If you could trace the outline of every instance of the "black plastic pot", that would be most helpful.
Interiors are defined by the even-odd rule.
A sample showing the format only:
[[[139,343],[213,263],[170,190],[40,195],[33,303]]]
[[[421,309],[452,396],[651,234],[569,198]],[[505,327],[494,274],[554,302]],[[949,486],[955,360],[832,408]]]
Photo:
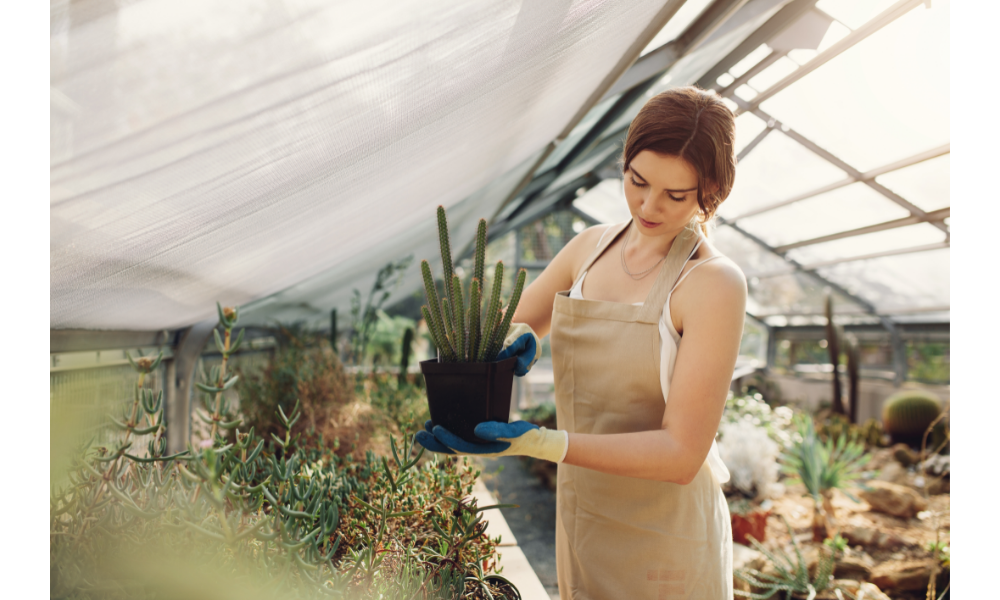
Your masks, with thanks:
[[[486,443],[490,441],[476,437],[473,430],[477,424],[487,421],[499,421],[505,423],[509,421],[511,396],[516,356],[501,361],[484,363],[440,363],[435,359],[420,362],[421,371],[424,375],[431,419],[435,425],[440,425],[467,441],[475,443]]]

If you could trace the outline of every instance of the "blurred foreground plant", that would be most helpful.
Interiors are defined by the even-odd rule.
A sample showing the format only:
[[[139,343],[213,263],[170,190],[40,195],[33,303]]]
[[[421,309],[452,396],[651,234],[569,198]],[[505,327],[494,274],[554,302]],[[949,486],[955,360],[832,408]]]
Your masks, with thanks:
[[[406,434],[401,445],[390,437],[391,456],[377,456],[369,450],[361,460],[309,445],[292,429],[302,415],[299,404],[277,410],[281,429],[265,439],[235,421],[231,443],[216,435],[181,453],[166,457],[162,398],[143,388],[144,379],[159,359],[131,361],[139,376],[134,399],[125,407],[124,420],[112,420],[125,436],[110,448],[88,444],[75,455],[68,485],[52,489],[50,500],[50,595],[55,598],[246,598],[273,596],[361,598],[515,598],[516,590],[500,576],[486,574],[496,569],[498,539],[486,537],[481,507],[466,497],[479,473],[456,459],[423,461]],[[133,435],[154,434],[143,457],[129,452]]]

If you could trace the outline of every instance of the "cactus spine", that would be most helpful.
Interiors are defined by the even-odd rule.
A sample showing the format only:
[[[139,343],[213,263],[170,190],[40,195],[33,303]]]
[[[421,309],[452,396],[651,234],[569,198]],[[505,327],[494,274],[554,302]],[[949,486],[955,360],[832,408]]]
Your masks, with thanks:
[[[425,260],[420,263],[428,305],[420,307],[435,346],[440,350],[440,359],[444,362],[493,362],[501,348],[525,283],[526,273],[522,268],[515,283],[506,315],[502,313],[501,291],[504,270],[502,261],[497,263],[488,308],[483,306],[486,289],[485,274],[485,256],[487,237],[487,224],[483,218],[478,222],[473,273],[467,308],[460,278],[454,272],[445,208],[438,206],[437,217],[446,296],[439,298],[429,263]]]

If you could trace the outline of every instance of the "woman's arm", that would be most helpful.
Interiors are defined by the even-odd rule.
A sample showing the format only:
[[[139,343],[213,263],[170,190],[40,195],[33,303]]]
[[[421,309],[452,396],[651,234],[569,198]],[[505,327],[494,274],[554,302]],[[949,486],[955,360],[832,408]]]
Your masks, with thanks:
[[[618,434],[570,434],[568,451],[563,462],[612,474],[686,484],[692,481],[704,462],[715,436],[723,411],[742,336],[747,291],[745,279],[739,268],[725,260],[717,260],[699,269],[673,297],[671,309],[683,319],[683,342],[679,347],[670,387],[669,396],[660,430]]]
[[[596,246],[600,237],[607,229],[607,225],[598,225],[589,228],[574,237],[557,254],[538,277],[523,291],[513,318],[512,322],[528,324],[539,338],[543,338],[549,333],[555,293],[572,288],[577,271]]]

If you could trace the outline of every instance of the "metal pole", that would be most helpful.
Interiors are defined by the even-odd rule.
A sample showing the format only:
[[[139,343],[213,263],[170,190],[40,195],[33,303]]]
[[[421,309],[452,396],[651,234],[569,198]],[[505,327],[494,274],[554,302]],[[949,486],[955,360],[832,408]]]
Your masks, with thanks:
[[[168,450],[171,454],[185,450],[190,440],[191,428],[190,422],[191,412],[191,400],[194,370],[201,352],[218,322],[215,318],[200,322],[190,327],[183,332],[172,361],[168,367],[168,373],[172,376],[165,382],[167,402],[166,409]]]

